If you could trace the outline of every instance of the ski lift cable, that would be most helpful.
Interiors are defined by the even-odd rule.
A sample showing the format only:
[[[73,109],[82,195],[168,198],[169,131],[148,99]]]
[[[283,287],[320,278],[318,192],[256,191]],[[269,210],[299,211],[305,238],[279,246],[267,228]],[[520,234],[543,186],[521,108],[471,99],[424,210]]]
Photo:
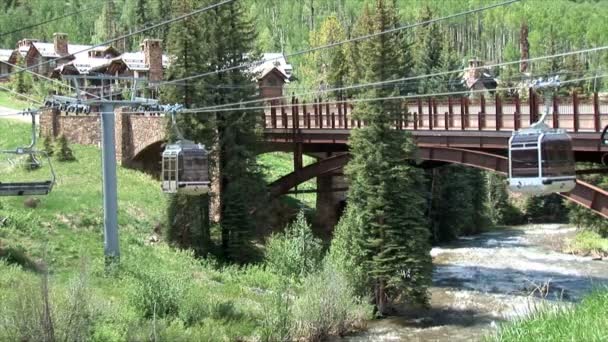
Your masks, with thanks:
[[[464,95],[485,93],[488,90],[471,90],[467,91],[444,92],[409,95],[398,95],[383,97],[361,98],[348,99],[348,103],[359,103],[392,100],[402,100],[423,98],[432,97],[441,97],[455,95]],[[263,110],[269,108],[266,106],[257,106],[255,107],[227,108],[211,109],[183,109],[179,114],[190,114],[209,113],[233,111]],[[561,82],[561,85],[580,82],[592,79],[595,77],[601,78],[608,77],[608,73],[569,80]],[[332,105],[344,103],[346,101],[326,101],[318,103],[320,105]],[[521,87],[504,87],[502,88],[497,88],[493,91],[499,92],[502,91],[517,90]],[[293,104],[286,104],[273,106],[273,108],[291,108]],[[115,114],[111,112],[93,112],[89,114],[111,115]],[[141,112],[121,112],[122,114],[135,115],[141,115]],[[160,110],[157,112],[162,112],[165,110]]]
[[[124,39],[145,32],[176,22],[181,21],[195,15],[206,12],[226,4],[232,3],[237,0],[223,0],[223,1],[194,10],[188,13],[141,28],[130,33],[119,36],[70,54],[73,55],[89,51]],[[53,58],[26,68],[28,70],[34,69],[44,65],[49,64],[60,59],[65,58],[65,56],[61,57]],[[5,78],[25,71],[19,70],[3,75]]]
[[[556,54],[504,62],[484,66],[469,68],[465,68],[439,72],[429,74],[406,77],[369,83],[365,83],[333,88],[322,89],[315,91],[305,92],[287,96],[282,96],[263,99],[257,99],[228,104],[204,107],[204,109],[223,108],[233,106],[240,106],[245,104],[258,103],[292,98],[293,96],[298,97],[310,95],[317,95],[321,93],[326,93],[364,88],[396,83],[404,81],[418,80],[433,77],[442,76],[474,70],[489,68],[502,67],[517,64],[524,62],[533,62],[573,55],[587,53],[592,53],[600,51],[608,50],[608,45],[604,46],[560,53]]]
[[[299,51],[292,53],[283,55],[265,60],[264,62],[270,62],[279,60],[285,58],[294,57],[318,51],[343,45],[349,43],[353,43],[387,34],[393,33],[421,26],[428,25],[437,22],[452,19],[458,17],[472,14],[512,4],[522,0],[510,0],[503,2],[494,4],[441,17],[398,27],[383,31],[360,36],[321,46]],[[259,60],[221,69],[205,73],[194,75],[179,79],[160,82],[146,86],[149,88],[158,87],[173,84],[179,82],[200,78],[229,71],[252,67],[260,64]]]

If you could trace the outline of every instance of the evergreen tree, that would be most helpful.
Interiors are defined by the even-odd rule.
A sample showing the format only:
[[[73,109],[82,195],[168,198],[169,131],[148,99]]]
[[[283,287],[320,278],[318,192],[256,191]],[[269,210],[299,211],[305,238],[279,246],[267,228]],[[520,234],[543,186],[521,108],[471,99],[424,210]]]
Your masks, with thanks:
[[[350,184],[348,199],[349,210],[354,210],[361,215],[362,233],[362,246],[365,256],[364,263],[379,314],[383,315],[388,312],[390,301],[404,298],[413,302],[427,303],[427,288],[430,284],[431,267],[429,235],[424,214],[426,202],[421,194],[424,182],[422,172],[407,162],[414,158],[415,146],[409,134],[391,128],[398,112],[399,101],[367,102],[356,107],[354,115],[367,123],[365,127],[353,131],[349,144],[353,158],[346,169]],[[399,71],[398,61],[402,52],[398,35],[383,35],[369,40],[362,44],[366,81],[377,81],[395,78]],[[376,33],[394,26],[397,21],[394,8],[382,0],[378,0],[373,18],[373,28]],[[380,97],[396,94],[398,89],[383,88],[366,91],[365,97]]]
[[[203,143],[214,150],[211,155],[213,166],[211,175],[219,184],[219,189],[211,195],[218,197],[221,234],[221,245],[224,256],[239,261],[244,261],[256,228],[256,217],[251,215],[254,206],[264,201],[265,190],[260,171],[256,163],[257,129],[261,115],[257,112],[229,111],[180,116],[178,123],[187,138]],[[173,25],[169,35],[169,50],[175,59],[167,74],[169,80],[250,63],[254,58],[255,33],[242,4],[237,2],[218,7],[213,11],[187,19],[180,25]],[[210,106],[245,101],[256,97],[256,86],[252,76],[246,69],[235,69],[230,72],[212,75],[183,83],[169,89],[162,96],[169,101],[179,101],[188,107]],[[175,200],[171,202],[169,221],[173,229],[182,229],[193,237],[200,231],[205,244],[209,244],[209,218],[205,208],[209,200],[207,196],[199,201]],[[173,8],[177,15],[211,4],[211,0],[173,0]],[[208,216],[204,218],[188,219],[191,213]],[[191,226],[190,221],[202,223],[201,227]],[[263,208],[257,208],[256,213],[263,214]],[[230,90],[217,85],[231,85]],[[194,238],[183,241],[198,241]]]
[[[209,212],[210,194],[195,197],[180,195],[171,196],[168,207],[168,221],[166,235],[168,241],[182,248],[191,248],[199,255],[206,255],[212,251],[212,243],[210,235],[210,217]],[[202,31],[210,19],[205,14],[186,19],[178,25],[172,25],[170,30],[167,45],[169,53],[175,58],[166,73],[167,79],[176,79],[209,71],[209,66],[204,63],[209,57],[209,51],[202,48],[201,41],[205,41],[205,35],[209,33]],[[164,101],[171,103],[181,103],[188,107],[196,107],[205,105],[209,103],[204,91],[207,79],[202,78],[172,87],[167,87],[161,95]],[[202,115],[177,115],[178,125],[186,138],[204,144],[208,147],[213,145],[213,124],[208,118]],[[178,15],[188,13],[198,6],[201,1],[195,0],[174,0],[173,5],[173,11]],[[170,138],[175,139],[174,130],[170,126],[168,130]]]
[[[250,214],[254,207],[263,202],[266,192],[261,170],[257,164],[256,153],[261,114],[256,111],[225,111],[215,113],[220,179],[220,187],[219,198],[221,214],[222,246],[225,255],[235,261],[243,261],[244,253],[250,245],[256,226],[256,220]],[[208,48],[214,51],[211,59],[219,68],[231,68],[250,63],[257,57],[254,50],[256,37],[253,22],[248,19],[245,6],[240,2],[234,2],[216,9],[213,17]],[[217,74],[215,78],[216,84],[237,86],[227,91],[219,88],[212,92],[214,105],[239,102],[257,97],[255,79],[248,70],[240,68],[230,72]],[[263,212],[263,208],[257,208],[258,213]]]
[[[440,31],[439,26],[435,23],[419,26],[415,31],[415,40],[413,48],[414,75],[424,75],[429,74],[441,67],[442,57],[443,36]],[[433,79],[426,78],[418,81],[418,93],[421,94],[435,92]],[[428,21],[434,16],[429,6],[424,6],[417,19],[418,22]]]
[[[44,137],[43,144],[43,148],[44,152],[46,152],[48,156],[52,156],[54,153],[54,151],[53,140],[50,134]]]
[[[67,161],[75,161],[76,159],[71,148],[69,147],[69,143],[65,135],[61,135],[58,139],[56,145],[56,150],[54,154],[55,154],[57,160],[62,162]]]
[[[25,94],[31,91],[33,86],[33,82],[31,74],[27,72],[23,71],[15,73],[11,77],[11,84],[14,91],[21,94]],[[15,71],[21,70],[25,67],[25,63],[24,58],[19,58],[17,64],[17,68],[15,68]]]

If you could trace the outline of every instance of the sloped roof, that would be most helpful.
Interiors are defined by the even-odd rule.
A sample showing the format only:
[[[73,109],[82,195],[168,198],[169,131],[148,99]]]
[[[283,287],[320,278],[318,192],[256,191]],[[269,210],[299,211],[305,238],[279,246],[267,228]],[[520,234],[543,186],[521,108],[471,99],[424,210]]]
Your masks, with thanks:
[[[14,51],[15,50],[4,49],[0,49],[0,62],[8,62]]]
[[[292,65],[287,63],[285,56],[281,53],[263,53],[262,55],[261,62],[257,64],[250,69],[251,73],[256,74],[260,78],[264,77],[274,69],[276,68],[278,71],[284,75],[287,81],[291,76],[293,68]]]

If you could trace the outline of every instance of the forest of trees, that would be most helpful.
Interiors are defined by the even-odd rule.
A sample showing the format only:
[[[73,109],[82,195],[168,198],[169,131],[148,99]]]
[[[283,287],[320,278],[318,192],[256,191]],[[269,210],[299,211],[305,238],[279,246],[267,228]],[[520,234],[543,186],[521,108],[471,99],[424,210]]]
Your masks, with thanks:
[[[347,208],[330,249],[339,261],[336,268],[345,268],[363,296],[372,297],[379,315],[389,313],[390,302],[401,298],[424,304],[428,300],[426,291],[431,279],[430,242],[446,241],[461,235],[478,233],[481,227],[497,224],[519,223],[563,208],[561,200],[535,199],[529,201],[521,214],[510,202],[503,179],[480,171],[451,166],[425,171],[415,165],[415,146],[407,133],[390,129],[399,101],[366,102],[355,109],[354,116],[369,123],[365,128],[355,130],[349,143],[353,157],[346,170],[350,185]],[[527,26],[531,57],[608,44],[608,36],[603,34],[608,6],[597,6],[596,1],[528,0],[520,3],[443,23],[432,24],[302,56],[293,60],[296,80],[291,87],[339,86],[458,69],[469,56],[497,62],[520,58],[520,31]],[[301,50],[486,5],[490,1],[344,0],[242,0],[145,35],[164,39],[164,48],[173,58],[165,77],[175,79],[251,62],[263,51],[283,51],[287,54]],[[184,116],[177,121],[187,137],[210,147],[217,163],[211,170],[219,191],[200,197],[172,196],[168,209],[167,239],[176,246],[193,249],[199,256],[213,255],[229,262],[248,262],[257,227],[264,224],[264,210],[254,206],[266,200],[261,170],[256,159],[259,122],[257,112],[226,111]],[[95,43],[210,4],[214,0],[75,0],[60,6],[55,0],[15,1],[4,1],[0,22],[0,31],[5,32],[83,8],[95,8],[68,20],[61,20],[22,31],[0,35],[0,45],[7,48],[23,37],[51,40],[53,32],[66,32],[71,42]],[[188,107],[210,106],[249,100],[257,96],[253,77],[244,69],[221,73],[163,89],[163,101],[184,103]],[[531,74],[592,75],[608,68],[608,53],[603,52],[530,65]],[[334,95],[338,97],[378,97],[459,89],[453,78],[431,78],[418,82]],[[117,44],[120,50],[135,50],[143,37],[135,36]],[[211,200],[219,204],[219,226],[212,226],[208,207]],[[604,89],[606,82],[598,81],[581,85],[583,91]],[[497,75],[521,76],[518,69],[495,70]],[[588,214],[580,213],[576,217],[583,223]],[[221,89],[216,85],[231,85],[231,90]]]

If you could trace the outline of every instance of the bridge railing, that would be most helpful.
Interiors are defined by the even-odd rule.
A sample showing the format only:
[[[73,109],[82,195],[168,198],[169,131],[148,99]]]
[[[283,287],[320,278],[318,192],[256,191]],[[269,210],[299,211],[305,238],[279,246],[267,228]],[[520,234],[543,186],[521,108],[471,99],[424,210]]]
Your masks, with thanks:
[[[399,112],[394,123],[395,129],[412,130],[452,130],[509,131],[527,127],[540,118],[544,109],[544,103],[538,95],[531,92],[525,100],[518,97],[504,98],[497,94],[490,97],[481,96],[475,99],[463,97],[457,98],[424,98],[402,101],[398,107]],[[365,126],[365,122],[353,118],[353,111],[356,105],[343,101],[317,99],[309,103],[301,102],[296,98],[289,103],[272,102],[268,105],[263,118],[264,128],[285,129],[348,129]],[[574,93],[566,97],[556,97],[553,101],[553,110],[546,122],[549,126],[573,132],[600,132],[608,122],[608,100],[600,100],[597,93],[585,98]]]

